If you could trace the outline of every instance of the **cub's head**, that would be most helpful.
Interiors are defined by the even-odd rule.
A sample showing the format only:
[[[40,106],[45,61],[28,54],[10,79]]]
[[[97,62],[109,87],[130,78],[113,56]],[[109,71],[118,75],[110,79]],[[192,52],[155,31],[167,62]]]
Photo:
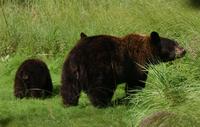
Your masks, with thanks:
[[[186,50],[182,47],[175,41],[167,38],[160,37],[158,33],[156,32],[152,32],[150,36],[150,40],[153,45],[157,47],[156,49],[158,50],[157,55],[156,55],[162,62],[166,62],[174,60],[177,58],[181,58],[186,54]]]

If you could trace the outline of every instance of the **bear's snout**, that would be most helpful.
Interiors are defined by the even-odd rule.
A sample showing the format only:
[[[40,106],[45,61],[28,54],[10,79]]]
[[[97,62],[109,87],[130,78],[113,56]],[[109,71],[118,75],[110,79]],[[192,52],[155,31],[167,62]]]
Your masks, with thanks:
[[[186,54],[186,50],[184,48],[180,47],[176,47],[175,50],[176,58],[181,58]]]

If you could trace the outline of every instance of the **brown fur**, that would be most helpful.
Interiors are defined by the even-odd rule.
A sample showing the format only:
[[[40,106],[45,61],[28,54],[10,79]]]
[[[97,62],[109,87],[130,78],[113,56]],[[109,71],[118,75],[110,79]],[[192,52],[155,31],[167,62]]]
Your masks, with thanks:
[[[143,36],[136,34],[130,34],[126,36],[121,38],[107,35],[102,35],[89,37],[83,36],[80,40],[73,49],[72,49],[64,63],[63,67],[62,76],[62,80],[61,93],[64,105],[77,105],[81,90],[85,91],[89,97],[91,101],[94,106],[103,107],[109,105],[115,90],[118,84],[122,83],[126,83],[126,88],[125,88],[127,97],[131,93],[135,92],[132,90],[141,89],[145,87],[145,82],[147,78],[147,70],[142,69],[141,65],[148,67],[149,63],[157,64],[156,60],[159,58],[165,61],[175,60],[175,49],[168,49],[169,45],[173,47],[179,47],[174,41],[164,38],[160,38],[156,32],[152,32],[150,36]],[[183,55],[184,50],[180,50]],[[169,55],[171,57],[166,57]]]
[[[39,98],[44,97],[48,97],[52,95],[52,91],[53,87],[52,82],[49,71],[46,64],[42,61],[37,59],[30,59],[26,60],[21,64],[16,73],[14,85],[14,94],[17,98],[30,97],[34,97]]]

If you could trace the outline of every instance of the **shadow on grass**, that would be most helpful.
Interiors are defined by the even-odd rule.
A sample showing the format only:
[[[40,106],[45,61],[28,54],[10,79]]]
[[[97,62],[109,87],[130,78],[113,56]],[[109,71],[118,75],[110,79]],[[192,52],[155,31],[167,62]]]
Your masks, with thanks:
[[[200,0],[189,0],[191,6],[195,8],[200,9]]]
[[[0,119],[0,127],[7,127],[12,120],[11,118],[7,118],[3,119]]]
[[[53,94],[52,95],[53,97],[59,95],[60,95],[60,87],[62,86],[58,85],[55,85],[53,89]]]

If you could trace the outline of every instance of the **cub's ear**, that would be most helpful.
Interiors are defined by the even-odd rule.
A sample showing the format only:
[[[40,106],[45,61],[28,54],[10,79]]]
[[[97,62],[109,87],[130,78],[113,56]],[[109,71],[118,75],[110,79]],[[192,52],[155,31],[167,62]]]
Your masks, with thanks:
[[[81,39],[84,38],[88,37],[87,36],[85,33],[81,32],[80,35]]]
[[[151,40],[151,43],[155,44],[159,44],[160,42],[160,38],[158,33],[154,31],[153,32],[152,31],[150,36]]]

